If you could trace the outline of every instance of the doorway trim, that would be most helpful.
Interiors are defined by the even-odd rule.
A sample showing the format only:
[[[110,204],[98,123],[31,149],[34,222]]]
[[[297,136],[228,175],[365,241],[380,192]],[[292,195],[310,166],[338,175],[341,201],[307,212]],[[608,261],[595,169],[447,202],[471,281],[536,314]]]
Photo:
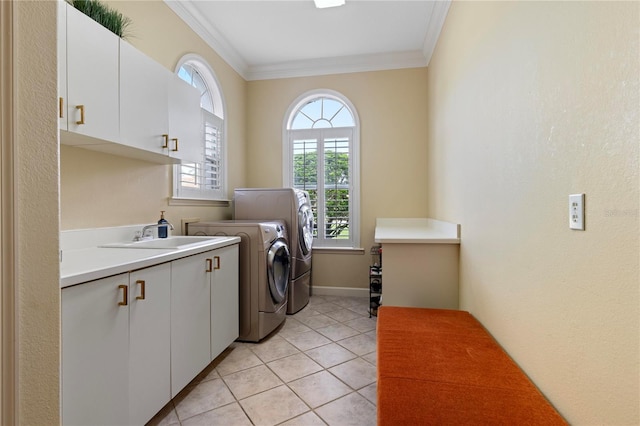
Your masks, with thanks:
[[[16,316],[16,242],[14,188],[14,146],[16,125],[14,112],[16,107],[15,94],[14,51],[14,6],[12,1],[0,1],[0,32],[3,36],[0,40],[0,185],[0,202],[1,206],[0,221],[0,355],[0,424],[12,425],[16,424],[17,402],[17,386],[16,375],[17,360],[16,351],[17,347]]]

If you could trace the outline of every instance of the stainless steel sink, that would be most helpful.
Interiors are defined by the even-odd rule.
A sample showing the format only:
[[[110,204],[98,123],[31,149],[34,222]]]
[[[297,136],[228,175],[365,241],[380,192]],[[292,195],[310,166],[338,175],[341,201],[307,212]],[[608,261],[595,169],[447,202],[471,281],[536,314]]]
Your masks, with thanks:
[[[106,248],[128,248],[151,249],[184,249],[204,245],[226,237],[204,236],[176,236],[167,238],[138,241],[105,244],[99,247]]]

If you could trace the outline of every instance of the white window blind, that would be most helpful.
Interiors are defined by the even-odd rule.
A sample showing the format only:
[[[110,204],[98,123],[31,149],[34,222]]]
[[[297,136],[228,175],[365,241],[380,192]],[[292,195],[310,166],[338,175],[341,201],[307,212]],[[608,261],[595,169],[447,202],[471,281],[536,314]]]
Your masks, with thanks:
[[[187,55],[181,60],[177,71],[178,76],[201,92],[201,133],[202,137],[200,157],[197,162],[179,164],[174,167],[174,198],[201,200],[223,200],[227,199],[226,190],[226,168],[224,122],[224,110],[221,92],[212,71],[203,59],[194,55]]]
[[[203,134],[203,145],[201,155],[201,161],[194,163],[184,163],[178,166],[179,173],[177,189],[178,197],[186,198],[218,199],[223,198],[224,182],[224,177],[222,167],[222,162],[224,157],[222,139],[223,123],[220,118],[203,109],[202,112]]]
[[[314,231],[314,247],[359,247],[359,122],[353,106],[339,93],[328,90],[317,90],[303,95],[290,106],[285,120],[283,162],[284,185],[306,190],[309,194],[316,227]]]
[[[314,129],[290,131],[290,141],[292,164],[292,179],[291,186],[308,191],[311,199],[311,205],[316,225],[314,232],[315,244],[319,247],[346,247],[353,246],[353,192],[352,181],[350,177],[352,168],[353,131],[350,127],[339,129]]]

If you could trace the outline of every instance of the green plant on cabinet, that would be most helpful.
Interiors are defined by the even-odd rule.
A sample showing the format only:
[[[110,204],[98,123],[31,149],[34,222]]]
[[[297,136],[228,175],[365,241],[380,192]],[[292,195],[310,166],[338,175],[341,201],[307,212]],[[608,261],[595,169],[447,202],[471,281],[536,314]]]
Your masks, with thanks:
[[[126,39],[128,34],[127,29],[131,23],[131,19],[114,9],[106,5],[99,0],[67,0],[71,5],[121,38]]]

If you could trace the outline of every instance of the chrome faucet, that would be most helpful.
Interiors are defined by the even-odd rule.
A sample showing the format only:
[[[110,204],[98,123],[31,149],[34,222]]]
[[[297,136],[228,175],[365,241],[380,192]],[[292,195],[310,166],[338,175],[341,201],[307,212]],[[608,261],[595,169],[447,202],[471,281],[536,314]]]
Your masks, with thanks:
[[[170,230],[174,230],[174,227],[170,222],[166,221],[168,222],[159,224],[157,223],[146,225],[143,227],[141,233],[140,231],[136,232],[136,234],[134,238],[134,241],[138,241],[144,239],[149,235],[146,234],[151,234],[151,229],[156,228],[163,226],[168,226]]]

